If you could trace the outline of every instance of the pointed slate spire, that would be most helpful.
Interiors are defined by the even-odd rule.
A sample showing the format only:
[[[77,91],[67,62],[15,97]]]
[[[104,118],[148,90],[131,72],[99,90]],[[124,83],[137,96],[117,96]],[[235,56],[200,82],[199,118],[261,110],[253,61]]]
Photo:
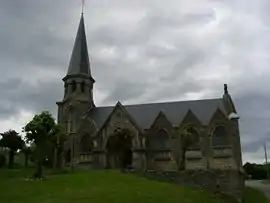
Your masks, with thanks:
[[[93,79],[91,75],[89,58],[88,53],[87,43],[85,31],[84,20],[83,14],[82,13],[81,17],[74,45],[70,61],[68,70],[67,75],[70,75],[85,74],[91,77],[91,79]]]

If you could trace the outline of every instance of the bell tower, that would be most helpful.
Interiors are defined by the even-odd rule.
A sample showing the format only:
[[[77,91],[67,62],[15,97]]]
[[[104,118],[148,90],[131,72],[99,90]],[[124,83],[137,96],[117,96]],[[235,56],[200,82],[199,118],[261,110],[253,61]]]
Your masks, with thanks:
[[[93,86],[95,82],[94,78],[92,77],[88,52],[83,13],[82,12],[77,33],[69,64],[67,73],[63,79],[64,85],[64,96],[61,102],[57,102],[58,108],[58,123],[67,123],[69,119],[71,110],[72,110],[72,120],[75,120],[82,116],[86,111],[95,107],[93,96]]]
[[[63,79],[65,86],[65,92],[63,100],[67,100],[75,97],[80,100],[89,101],[94,108],[93,95],[93,85],[95,81],[92,76],[91,73],[89,58],[85,30],[83,13],[81,17],[76,37],[71,57],[67,73]]]

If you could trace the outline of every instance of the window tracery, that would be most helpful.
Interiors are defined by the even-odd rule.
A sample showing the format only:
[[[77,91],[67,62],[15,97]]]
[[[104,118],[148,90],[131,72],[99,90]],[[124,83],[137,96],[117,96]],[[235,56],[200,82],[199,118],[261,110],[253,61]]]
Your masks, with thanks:
[[[227,134],[227,132],[224,126],[218,125],[220,126],[216,126],[212,134],[212,146],[225,146],[229,145],[229,140]]]
[[[169,147],[169,141],[170,137],[168,132],[164,129],[159,129],[155,134],[151,136],[149,144],[151,149],[168,149]]]

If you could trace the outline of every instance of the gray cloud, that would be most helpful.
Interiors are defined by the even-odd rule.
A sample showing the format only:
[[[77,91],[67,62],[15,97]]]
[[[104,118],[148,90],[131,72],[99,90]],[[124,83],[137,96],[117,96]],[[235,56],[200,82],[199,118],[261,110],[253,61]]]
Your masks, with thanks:
[[[269,140],[270,100],[269,88],[270,84],[269,79],[270,75],[268,71],[270,46],[268,9],[270,5],[267,0],[262,0],[248,4],[244,1],[195,1],[185,0],[181,1],[171,0],[167,2],[155,0],[147,1],[139,0],[135,1],[115,0],[111,1],[96,0],[86,3],[85,21],[93,76],[96,80],[95,91],[97,105],[114,105],[118,100],[128,103],[160,101],[189,98],[191,93],[200,97],[221,97],[223,83],[228,83],[230,92],[234,99],[241,118],[242,145],[245,153],[257,153],[262,143]],[[69,2],[63,0],[45,1],[27,0],[23,1],[15,0],[13,1],[0,1],[0,24],[1,28],[0,37],[0,85],[0,119],[7,119],[19,115],[21,110],[36,113],[44,109],[49,109],[55,116],[56,112],[55,102],[62,99],[63,91],[63,85],[61,79],[66,72],[79,20],[80,2],[73,1]]]
[[[59,81],[53,81],[55,80],[50,81],[42,82],[35,84],[28,83],[16,78],[10,78],[5,81],[0,81],[1,103],[0,111],[1,113],[1,117],[6,118],[18,114],[21,109],[28,111],[34,112],[38,112],[42,110],[50,110],[55,116],[56,110],[56,106],[55,102],[61,99],[62,91]]]

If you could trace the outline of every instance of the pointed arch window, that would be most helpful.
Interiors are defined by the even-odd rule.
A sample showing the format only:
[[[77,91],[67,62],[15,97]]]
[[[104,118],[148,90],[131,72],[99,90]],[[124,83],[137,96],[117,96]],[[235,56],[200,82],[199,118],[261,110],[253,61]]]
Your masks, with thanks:
[[[168,149],[169,147],[169,141],[170,137],[168,132],[164,129],[159,129],[155,134],[151,136],[150,141],[150,148],[153,149],[161,150],[162,149]]]
[[[183,134],[185,141],[187,145],[187,149],[191,149],[189,150],[195,149],[199,149],[200,147],[200,137],[198,132],[194,127],[190,126],[185,129],[185,133]]]
[[[81,141],[81,145],[80,143],[81,147],[81,151],[84,153],[88,153],[91,152],[91,151],[93,147],[93,143],[90,135],[89,134],[85,134],[82,138]]]
[[[84,80],[81,84],[81,92],[85,92],[85,83]]]
[[[217,147],[222,146],[226,146],[230,145],[228,135],[226,130],[224,126],[219,126],[215,127],[213,132],[212,135],[212,146]]]

